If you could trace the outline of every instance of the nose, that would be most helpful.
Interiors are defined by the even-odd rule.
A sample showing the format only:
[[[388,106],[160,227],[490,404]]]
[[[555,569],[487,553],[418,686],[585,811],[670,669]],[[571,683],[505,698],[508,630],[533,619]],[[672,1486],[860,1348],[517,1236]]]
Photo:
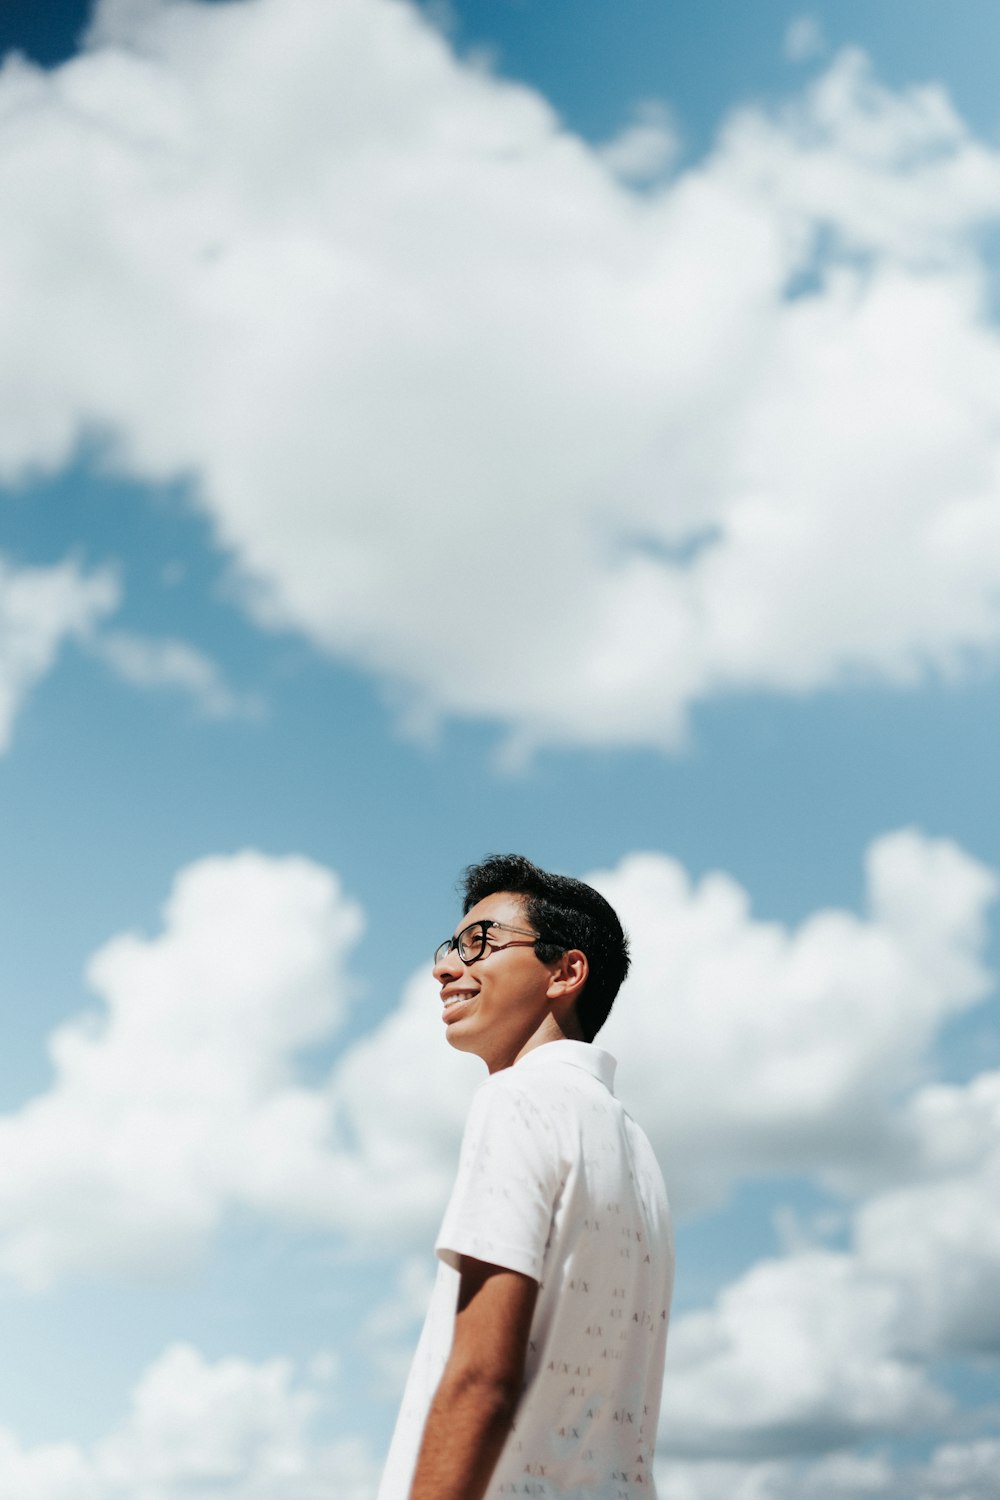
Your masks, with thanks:
[[[457,949],[453,948],[441,959],[434,964],[432,971],[434,978],[442,984],[462,973],[465,967],[459,956]]]

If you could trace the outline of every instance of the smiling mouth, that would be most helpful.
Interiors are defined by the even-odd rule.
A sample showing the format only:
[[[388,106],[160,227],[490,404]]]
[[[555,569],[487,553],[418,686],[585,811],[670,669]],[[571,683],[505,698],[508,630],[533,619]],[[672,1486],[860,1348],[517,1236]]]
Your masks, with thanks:
[[[470,993],[464,992],[443,1000],[443,1016],[446,1018],[469,1002],[473,997]]]

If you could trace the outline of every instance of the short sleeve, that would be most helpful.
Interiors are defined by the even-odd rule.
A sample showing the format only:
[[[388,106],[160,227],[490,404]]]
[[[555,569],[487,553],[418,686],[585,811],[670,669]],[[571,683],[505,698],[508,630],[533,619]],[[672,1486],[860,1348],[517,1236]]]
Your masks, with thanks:
[[[465,1129],[457,1177],[436,1244],[437,1254],[456,1270],[462,1254],[521,1273],[540,1281],[561,1176],[558,1146],[552,1124],[520,1089],[510,1087],[501,1075],[484,1083],[474,1098]]]

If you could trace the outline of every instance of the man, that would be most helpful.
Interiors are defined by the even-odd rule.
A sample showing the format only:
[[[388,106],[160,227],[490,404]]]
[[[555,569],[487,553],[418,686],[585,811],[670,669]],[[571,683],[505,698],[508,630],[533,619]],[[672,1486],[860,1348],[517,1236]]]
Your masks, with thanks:
[[[560,1500],[654,1500],[652,1467],[673,1275],[672,1233],[662,1177],[647,1139],[612,1094],[615,1059],[591,1045],[629,968],[627,941],[615,912],[600,894],[582,882],[544,872],[519,855],[494,856],[466,871],[462,921],[434,955],[447,1038],[452,1047],[479,1055],[490,1070],[470,1108],[457,1178],[436,1245],[440,1261],[433,1298],[412,1366],[378,1500],[479,1500],[522,1495]]]

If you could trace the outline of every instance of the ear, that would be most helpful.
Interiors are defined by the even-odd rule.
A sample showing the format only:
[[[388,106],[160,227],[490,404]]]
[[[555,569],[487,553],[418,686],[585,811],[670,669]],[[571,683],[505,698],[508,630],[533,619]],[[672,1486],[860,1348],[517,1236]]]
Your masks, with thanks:
[[[547,994],[549,999],[560,1004],[560,1008],[564,1008],[576,1001],[589,975],[589,963],[585,954],[580,950],[570,949],[563,953],[553,964]]]
[[[577,1001],[589,974],[589,964],[586,955],[580,950],[566,950],[553,966],[547,992],[552,1016],[564,1034],[569,1038],[584,1039],[578,1023],[575,1010]]]

